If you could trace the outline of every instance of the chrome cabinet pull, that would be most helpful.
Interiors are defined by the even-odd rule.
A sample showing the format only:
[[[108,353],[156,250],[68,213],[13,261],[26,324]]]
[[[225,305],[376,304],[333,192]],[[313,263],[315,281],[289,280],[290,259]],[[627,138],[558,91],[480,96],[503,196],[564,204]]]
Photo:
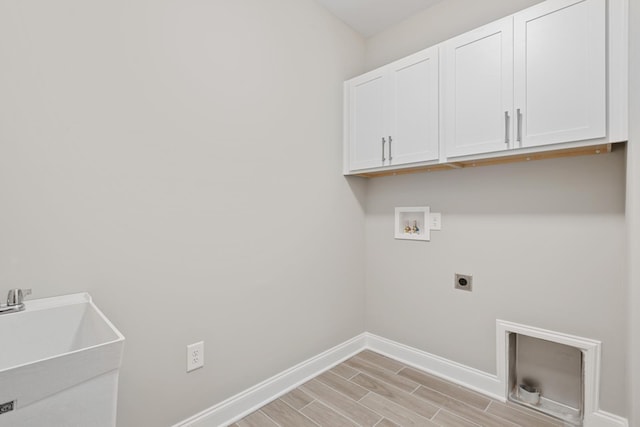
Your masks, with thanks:
[[[517,109],[517,142],[521,144],[522,142],[522,116],[521,109]]]
[[[509,133],[510,127],[510,117],[508,111],[505,111],[505,144],[507,144],[507,146],[510,142],[510,137]]]
[[[385,147],[386,141],[384,137],[382,139],[382,162],[384,162],[386,160],[385,155]]]
[[[392,161],[392,138],[393,137],[389,136],[389,161]]]

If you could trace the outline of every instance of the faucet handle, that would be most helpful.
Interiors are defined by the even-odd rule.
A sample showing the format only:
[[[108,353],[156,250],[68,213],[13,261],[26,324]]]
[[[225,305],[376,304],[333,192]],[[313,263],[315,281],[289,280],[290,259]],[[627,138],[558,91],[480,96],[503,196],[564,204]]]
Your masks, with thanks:
[[[21,289],[17,288],[15,289],[11,289],[8,294],[7,301],[7,306],[13,306],[22,304],[24,297],[32,293],[32,289]]]

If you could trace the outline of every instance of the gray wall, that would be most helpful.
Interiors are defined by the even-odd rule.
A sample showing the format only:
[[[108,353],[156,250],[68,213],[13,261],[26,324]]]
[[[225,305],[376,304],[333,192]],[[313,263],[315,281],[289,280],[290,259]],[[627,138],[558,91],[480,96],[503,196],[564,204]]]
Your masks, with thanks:
[[[640,426],[640,365],[640,262],[640,198],[640,148],[638,144],[640,137],[640,4],[636,1],[630,1],[630,86],[629,90],[630,102],[630,143],[627,155],[627,222],[629,229],[628,237],[629,249],[628,255],[630,296],[629,301],[629,329],[630,345],[629,360],[630,386],[628,403],[630,410],[630,426],[635,427]]]
[[[171,1],[4,0],[0,2],[0,266],[0,296],[11,287],[33,287],[33,298],[87,291],[127,338],[120,385],[119,426],[164,426],[172,424],[364,331],[364,270],[363,183],[342,178],[342,81],[362,71],[365,41],[311,0]],[[206,342],[206,366],[186,375],[186,344],[201,340]]]
[[[366,216],[367,302],[367,328],[371,332],[487,372],[496,373],[495,320],[502,319],[603,341],[601,408],[624,417],[628,412],[625,400],[627,347],[625,342],[627,327],[627,294],[625,248],[625,162],[624,149],[607,155],[553,160],[374,179],[368,183]],[[372,67],[430,45],[417,46],[415,39],[435,42],[506,15],[535,2],[453,0],[440,3],[432,10],[422,13],[368,41],[367,63]],[[423,205],[442,213],[443,231],[433,232],[430,243],[393,240],[393,207]],[[474,291],[470,293],[453,290],[453,277],[456,272],[474,275]]]

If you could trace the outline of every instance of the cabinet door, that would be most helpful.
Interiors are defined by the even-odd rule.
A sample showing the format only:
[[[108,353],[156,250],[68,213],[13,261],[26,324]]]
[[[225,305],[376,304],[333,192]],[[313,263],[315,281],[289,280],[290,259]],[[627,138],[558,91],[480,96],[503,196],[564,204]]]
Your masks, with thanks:
[[[439,81],[438,77],[439,69],[438,47],[433,47],[393,63],[390,67],[388,72],[389,84],[388,118],[389,146],[388,156],[390,165],[395,165],[434,160],[439,159]]]
[[[384,110],[386,90],[386,80],[384,70],[376,70],[376,72],[369,73],[349,81],[349,107],[350,111],[349,118],[350,169],[355,170],[379,167],[386,162],[386,137],[384,145],[382,139],[386,134],[384,126]]]
[[[516,115],[520,111],[517,122],[519,146],[526,147],[597,138],[606,136],[606,21],[605,0],[550,0],[532,7],[514,16],[515,61],[514,78]]]
[[[447,157],[467,155],[505,150],[510,148],[512,139],[513,77],[513,19],[509,17],[485,26],[445,42],[443,58],[444,62],[442,75],[443,85],[444,138]]]

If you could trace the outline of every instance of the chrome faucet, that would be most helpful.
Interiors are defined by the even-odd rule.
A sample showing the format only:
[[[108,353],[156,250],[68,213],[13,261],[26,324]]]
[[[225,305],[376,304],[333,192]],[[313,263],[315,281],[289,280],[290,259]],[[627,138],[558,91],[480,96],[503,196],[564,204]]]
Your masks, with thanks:
[[[11,289],[8,294],[7,301],[7,305],[0,305],[0,315],[3,314],[12,313],[21,311],[25,309],[25,304],[23,303],[24,297],[31,294],[31,289]]]

